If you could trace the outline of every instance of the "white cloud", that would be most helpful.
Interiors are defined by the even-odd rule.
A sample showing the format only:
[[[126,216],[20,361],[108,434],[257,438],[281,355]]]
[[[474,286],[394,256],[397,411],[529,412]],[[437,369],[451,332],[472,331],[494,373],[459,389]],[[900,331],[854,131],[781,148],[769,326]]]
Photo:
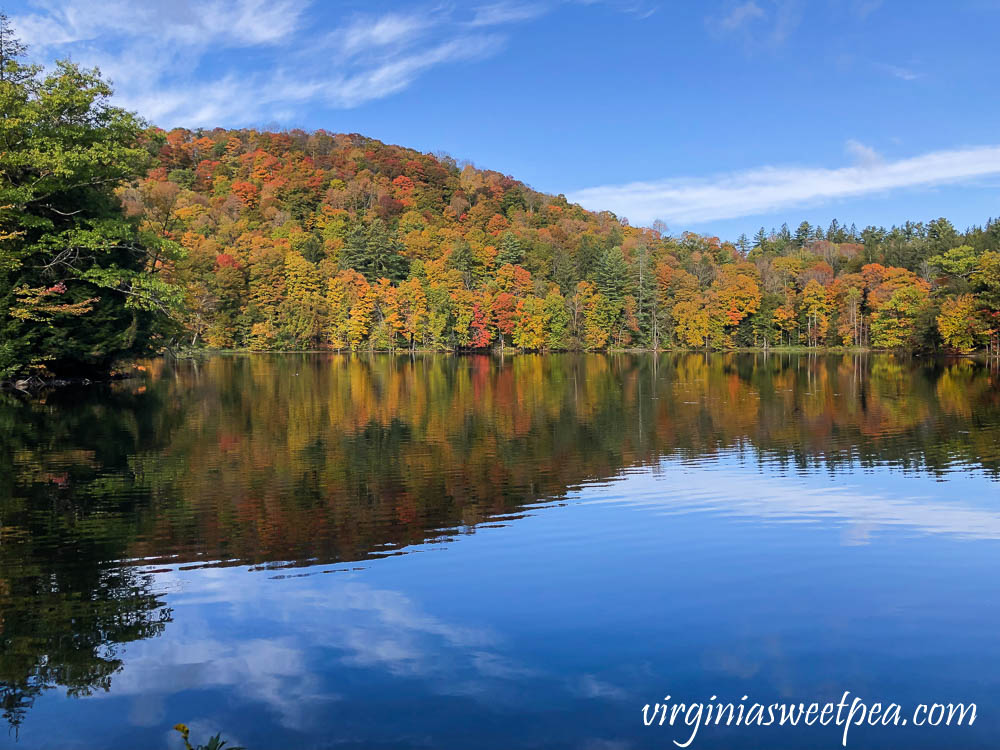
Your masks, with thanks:
[[[800,0],[763,0],[759,3],[753,0],[737,4],[729,3],[724,11],[706,18],[706,27],[718,37],[740,35],[749,48],[774,47],[783,43],[801,21],[802,11]]]
[[[881,155],[872,147],[866,145],[854,139],[849,139],[845,145],[845,152],[852,157],[859,165],[872,166],[879,163],[883,160]]]
[[[502,2],[493,4],[481,6],[475,9],[473,17],[469,22],[469,26],[490,26],[518,22],[533,19],[547,12],[550,8],[545,4],[538,3],[530,4],[518,4],[506,2]]]
[[[13,18],[13,24],[39,62],[68,56],[86,66],[98,66],[116,87],[116,102],[165,127],[234,125],[293,118],[309,104],[348,109],[401,92],[433,68],[485,58],[500,51],[506,38],[490,29],[518,21],[525,21],[553,10],[557,2],[495,2],[460,11],[449,5],[427,6],[400,12],[336,15],[324,22],[324,5],[308,0],[54,0],[34,0],[35,11]],[[618,9],[632,14],[638,6],[633,3]]]
[[[769,166],[702,179],[684,178],[587,188],[568,195],[569,199],[593,210],[610,210],[637,223],[648,223],[656,219],[688,224],[755,215],[791,207],[900,189],[960,182],[1000,173],[1000,146],[983,146],[940,151],[895,161],[881,160],[873,149],[856,142],[848,142],[849,153],[869,159],[857,165],[831,169],[794,166],[783,167]]]
[[[246,44],[266,44],[278,42],[285,39],[300,26],[300,17],[308,4],[300,0],[239,0],[234,3],[218,0],[211,3],[193,5],[198,9],[196,17],[201,21],[204,28],[219,28],[225,30],[226,35]]]
[[[373,99],[379,99],[408,87],[418,75],[428,69],[444,63],[476,59],[490,55],[502,46],[502,39],[497,36],[478,35],[456,39],[417,53],[400,57],[359,73],[338,77],[319,89],[323,98],[335,106],[352,107]]]
[[[637,20],[642,20],[651,16],[656,13],[659,6],[646,1],[648,0],[565,0],[568,2],[573,2],[583,5],[606,5],[619,12],[634,16]]]
[[[718,28],[724,31],[733,31],[745,26],[750,23],[755,19],[765,17],[764,11],[752,0],[749,2],[736,6],[728,13],[718,20]]]
[[[885,64],[877,66],[889,75],[904,81],[913,81],[922,78],[922,74],[911,69],[901,66]]]
[[[126,0],[68,0],[57,3],[44,0],[36,3],[40,12],[14,18],[15,27],[26,42],[36,48],[47,49],[75,42],[99,40],[112,41],[139,37],[157,41],[165,45],[205,46],[211,44],[246,46],[277,43],[285,39],[299,27],[301,17],[309,3],[305,0],[216,0],[212,2],[196,2],[157,0],[137,3]]]
[[[252,122],[265,116],[276,120],[281,106],[288,115],[295,112],[295,104],[313,102],[346,109],[388,96],[407,88],[423,72],[438,65],[488,56],[501,46],[503,40],[494,36],[477,35],[454,40],[422,51],[388,58],[382,62],[321,77],[302,78],[287,70],[280,70],[265,74],[243,76],[231,75],[212,81],[187,85],[164,85],[152,91],[134,91],[127,87],[118,98],[119,104],[137,111],[156,124],[172,123],[215,124],[230,122]]]
[[[334,33],[334,39],[338,39],[341,54],[352,55],[356,53],[403,43],[420,35],[434,23],[428,14],[406,16],[395,14],[389,14],[385,16],[372,19],[357,19],[345,28]]]

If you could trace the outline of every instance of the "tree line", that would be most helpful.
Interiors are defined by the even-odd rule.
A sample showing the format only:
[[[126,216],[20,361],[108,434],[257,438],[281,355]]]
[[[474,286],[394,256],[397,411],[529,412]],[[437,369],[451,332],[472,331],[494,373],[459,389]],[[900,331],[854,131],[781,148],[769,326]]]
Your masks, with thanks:
[[[108,103],[111,90],[98,73],[63,62],[48,74],[24,62],[24,51],[4,19],[0,64],[0,270],[0,378],[42,369],[52,372],[106,370],[116,358],[178,345],[259,350],[477,350],[514,348],[533,351],[572,349],[833,346],[996,354],[1000,340],[1000,221],[960,232],[945,219],[885,228],[787,226],[731,241],[688,232],[674,235],[659,221],[652,228],[635,227],[610,212],[589,212],[559,196],[540,193],[507,175],[353,134],[212,129],[163,131]]]

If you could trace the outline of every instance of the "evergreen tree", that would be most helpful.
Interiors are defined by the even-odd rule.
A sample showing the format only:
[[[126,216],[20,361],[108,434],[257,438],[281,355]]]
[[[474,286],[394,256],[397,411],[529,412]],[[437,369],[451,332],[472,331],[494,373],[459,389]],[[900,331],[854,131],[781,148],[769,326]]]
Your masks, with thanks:
[[[554,283],[557,284],[562,294],[570,294],[575,287],[578,280],[575,266],[570,257],[565,253],[560,252],[554,255],[552,262],[552,271],[551,278]]]
[[[508,264],[513,265],[519,265],[523,263],[523,253],[520,242],[515,234],[510,231],[506,231],[502,235],[498,250],[496,261],[498,267]]]
[[[471,289],[480,269],[480,263],[473,252],[469,243],[463,239],[455,242],[452,247],[448,262],[448,266],[461,272],[466,287]]]
[[[629,282],[629,267],[619,246],[606,251],[601,256],[596,271],[596,285],[599,292],[610,301],[616,304],[623,302],[628,290]]]
[[[515,211],[527,209],[527,204],[523,192],[519,190],[510,190],[505,193],[501,203],[501,208],[504,213],[510,217]]]
[[[928,253],[930,255],[943,253],[949,249],[959,246],[961,243],[958,233],[951,222],[945,218],[940,218],[929,223],[927,227]]]
[[[306,240],[304,241],[300,250],[305,259],[312,263],[317,263],[325,257],[325,249],[321,237],[315,234],[310,234]]]
[[[881,255],[881,245],[884,239],[885,233],[883,229],[870,225],[861,232],[861,241],[865,248],[865,258],[867,262],[872,262]]]
[[[748,318],[754,346],[766,347],[775,343],[778,338],[778,329],[774,315],[781,302],[781,297],[775,294],[763,294],[761,300],[759,308]]]
[[[408,262],[402,254],[402,245],[393,233],[388,230],[381,219],[376,219],[367,227],[359,223],[354,225],[349,232],[340,255],[341,268],[355,270],[362,274],[370,283],[380,278],[387,278],[391,281],[400,281],[406,278],[408,270]]]
[[[750,243],[748,238],[745,233],[741,233],[736,243],[736,245],[740,252],[744,257],[749,253],[750,249]]]
[[[802,221],[796,230],[794,237],[795,243],[800,247],[804,247],[813,237],[813,228],[808,221]]]
[[[658,297],[656,281],[650,248],[644,243],[638,246],[634,252],[632,266],[631,281],[636,300],[635,318],[639,327],[639,338],[643,344],[658,341],[660,333],[658,329]]]
[[[344,241],[344,245],[339,254],[340,267],[345,270],[350,269],[358,271],[368,278],[364,271],[367,265],[366,228],[361,222],[353,224],[347,234]]]
[[[599,241],[591,233],[586,233],[581,237],[577,253],[577,271],[579,279],[593,279],[602,251]]]

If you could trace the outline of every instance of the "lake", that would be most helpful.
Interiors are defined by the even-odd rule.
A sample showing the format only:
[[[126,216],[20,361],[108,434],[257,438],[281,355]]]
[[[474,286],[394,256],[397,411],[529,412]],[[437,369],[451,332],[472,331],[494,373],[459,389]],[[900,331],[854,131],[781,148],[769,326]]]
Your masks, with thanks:
[[[824,703],[850,696],[900,706],[905,719],[918,704],[977,703],[972,726],[861,725],[850,729],[848,748],[995,748],[1000,725],[1000,376],[996,363],[867,355],[688,354],[451,356],[248,355],[149,361],[137,379],[25,397],[0,392],[0,745],[22,748],[180,748],[173,724],[187,722],[196,745],[216,733],[251,750],[282,748],[576,748],[602,750],[675,747],[691,735],[691,726],[645,725],[643,708],[658,703]],[[702,725],[690,748],[841,748],[843,727]]]

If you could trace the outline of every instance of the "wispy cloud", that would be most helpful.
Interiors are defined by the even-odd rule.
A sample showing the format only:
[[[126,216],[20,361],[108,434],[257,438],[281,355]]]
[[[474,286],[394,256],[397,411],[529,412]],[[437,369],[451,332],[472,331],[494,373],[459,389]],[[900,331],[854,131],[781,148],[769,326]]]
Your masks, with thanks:
[[[727,13],[717,19],[717,26],[721,31],[731,32],[747,26],[756,19],[764,18],[766,14],[753,0],[734,7]]]
[[[872,147],[862,143],[854,139],[849,139],[845,145],[845,152],[854,159],[856,163],[866,166],[873,166],[883,161],[882,156]]]
[[[98,66],[115,84],[117,102],[164,126],[230,125],[295,118],[309,105],[348,109],[401,92],[433,68],[484,59],[499,52],[507,41],[501,27],[542,16],[561,4],[560,0],[494,2],[476,6],[429,5],[395,12],[348,14],[338,13],[331,21],[322,4],[307,0],[144,0],[34,0],[34,11],[14,17],[14,25],[39,62],[69,56],[82,64]],[[627,2],[618,9],[632,14],[639,5]]]
[[[519,4],[502,2],[489,5],[480,6],[474,10],[472,19],[468,22],[470,26],[476,27],[481,26],[491,26],[518,22],[533,19],[548,12],[550,8],[547,4],[540,3],[526,4]]]
[[[857,17],[863,20],[876,11],[882,6],[884,0],[852,0],[851,4],[851,8]]]
[[[801,22],[802,10],[800,0],[748,0],[741,3],[727,3],[716,13],[706,18],[705,23],[710,32],[719,37],[736,37],[742,39],[748,48],[773,47],[782,44]]]
[[[658,5],[648,0],[564,0],[565,2],[574,3],[582,5],[605,5],[619,12],[633,16],[640,20],[650,17],[658,10]]]
[[[38,0],[35,4],[39,11],[14,18],[19,33],[29,44],[44,48],[84,41],[119,41],[133,37],[156,38],[167,44],[202,46],[215,43],[230,46],[247,46],[278,43],[289,36],[299,27],[308,2],[300,0],[216,0],[202,3],[176,2],[169,0],[149,0],[139,3],[122,0],[66,0],[62,2]]]
[[[912,81],[917,80],[923,77],[921,73],[915,71],[909,68],[890,64],[881,64],[876,67],[891,76],[906,81]]]
[[[636,223],[647,224],[656,219],[690,224],[755,215],[795,206],[814,204],[901,189],[961,182],[1000,173],[1000,146],[985,146],[939,151],[895,161],[884,160],[872,148],[851,140],[846,148],[858,164],[837,168],[786,167],[768,166],[704,179],[686,178],[587,188],[568,195],[569,199],[593,210],[610,210]]]
[[[310,102],[347,109],[402,91],[426,70],[445,63],[476,59],[490,54],[502,45],[502,39],[494,36],[478,36],[457,39],[414,53],[391,57],[377,64],[320,78],[299,78],[289,71],[243,76],[229,75],[224,78],[203,83],[164,85],[150,92],[134,93],[126,91],[119,101],[156,123],[208,124],[257,121],[265,112],[271,120],[289,119],[297,110],[297,105]]]
[[[380,17],[355,19],[346,26],[333,32],[329,38],[343,55],[352,55],[366,51],[383,49],[392,45],[403,44],[418,37],[436,22],[429,14],[402,15],[391,13]]]

